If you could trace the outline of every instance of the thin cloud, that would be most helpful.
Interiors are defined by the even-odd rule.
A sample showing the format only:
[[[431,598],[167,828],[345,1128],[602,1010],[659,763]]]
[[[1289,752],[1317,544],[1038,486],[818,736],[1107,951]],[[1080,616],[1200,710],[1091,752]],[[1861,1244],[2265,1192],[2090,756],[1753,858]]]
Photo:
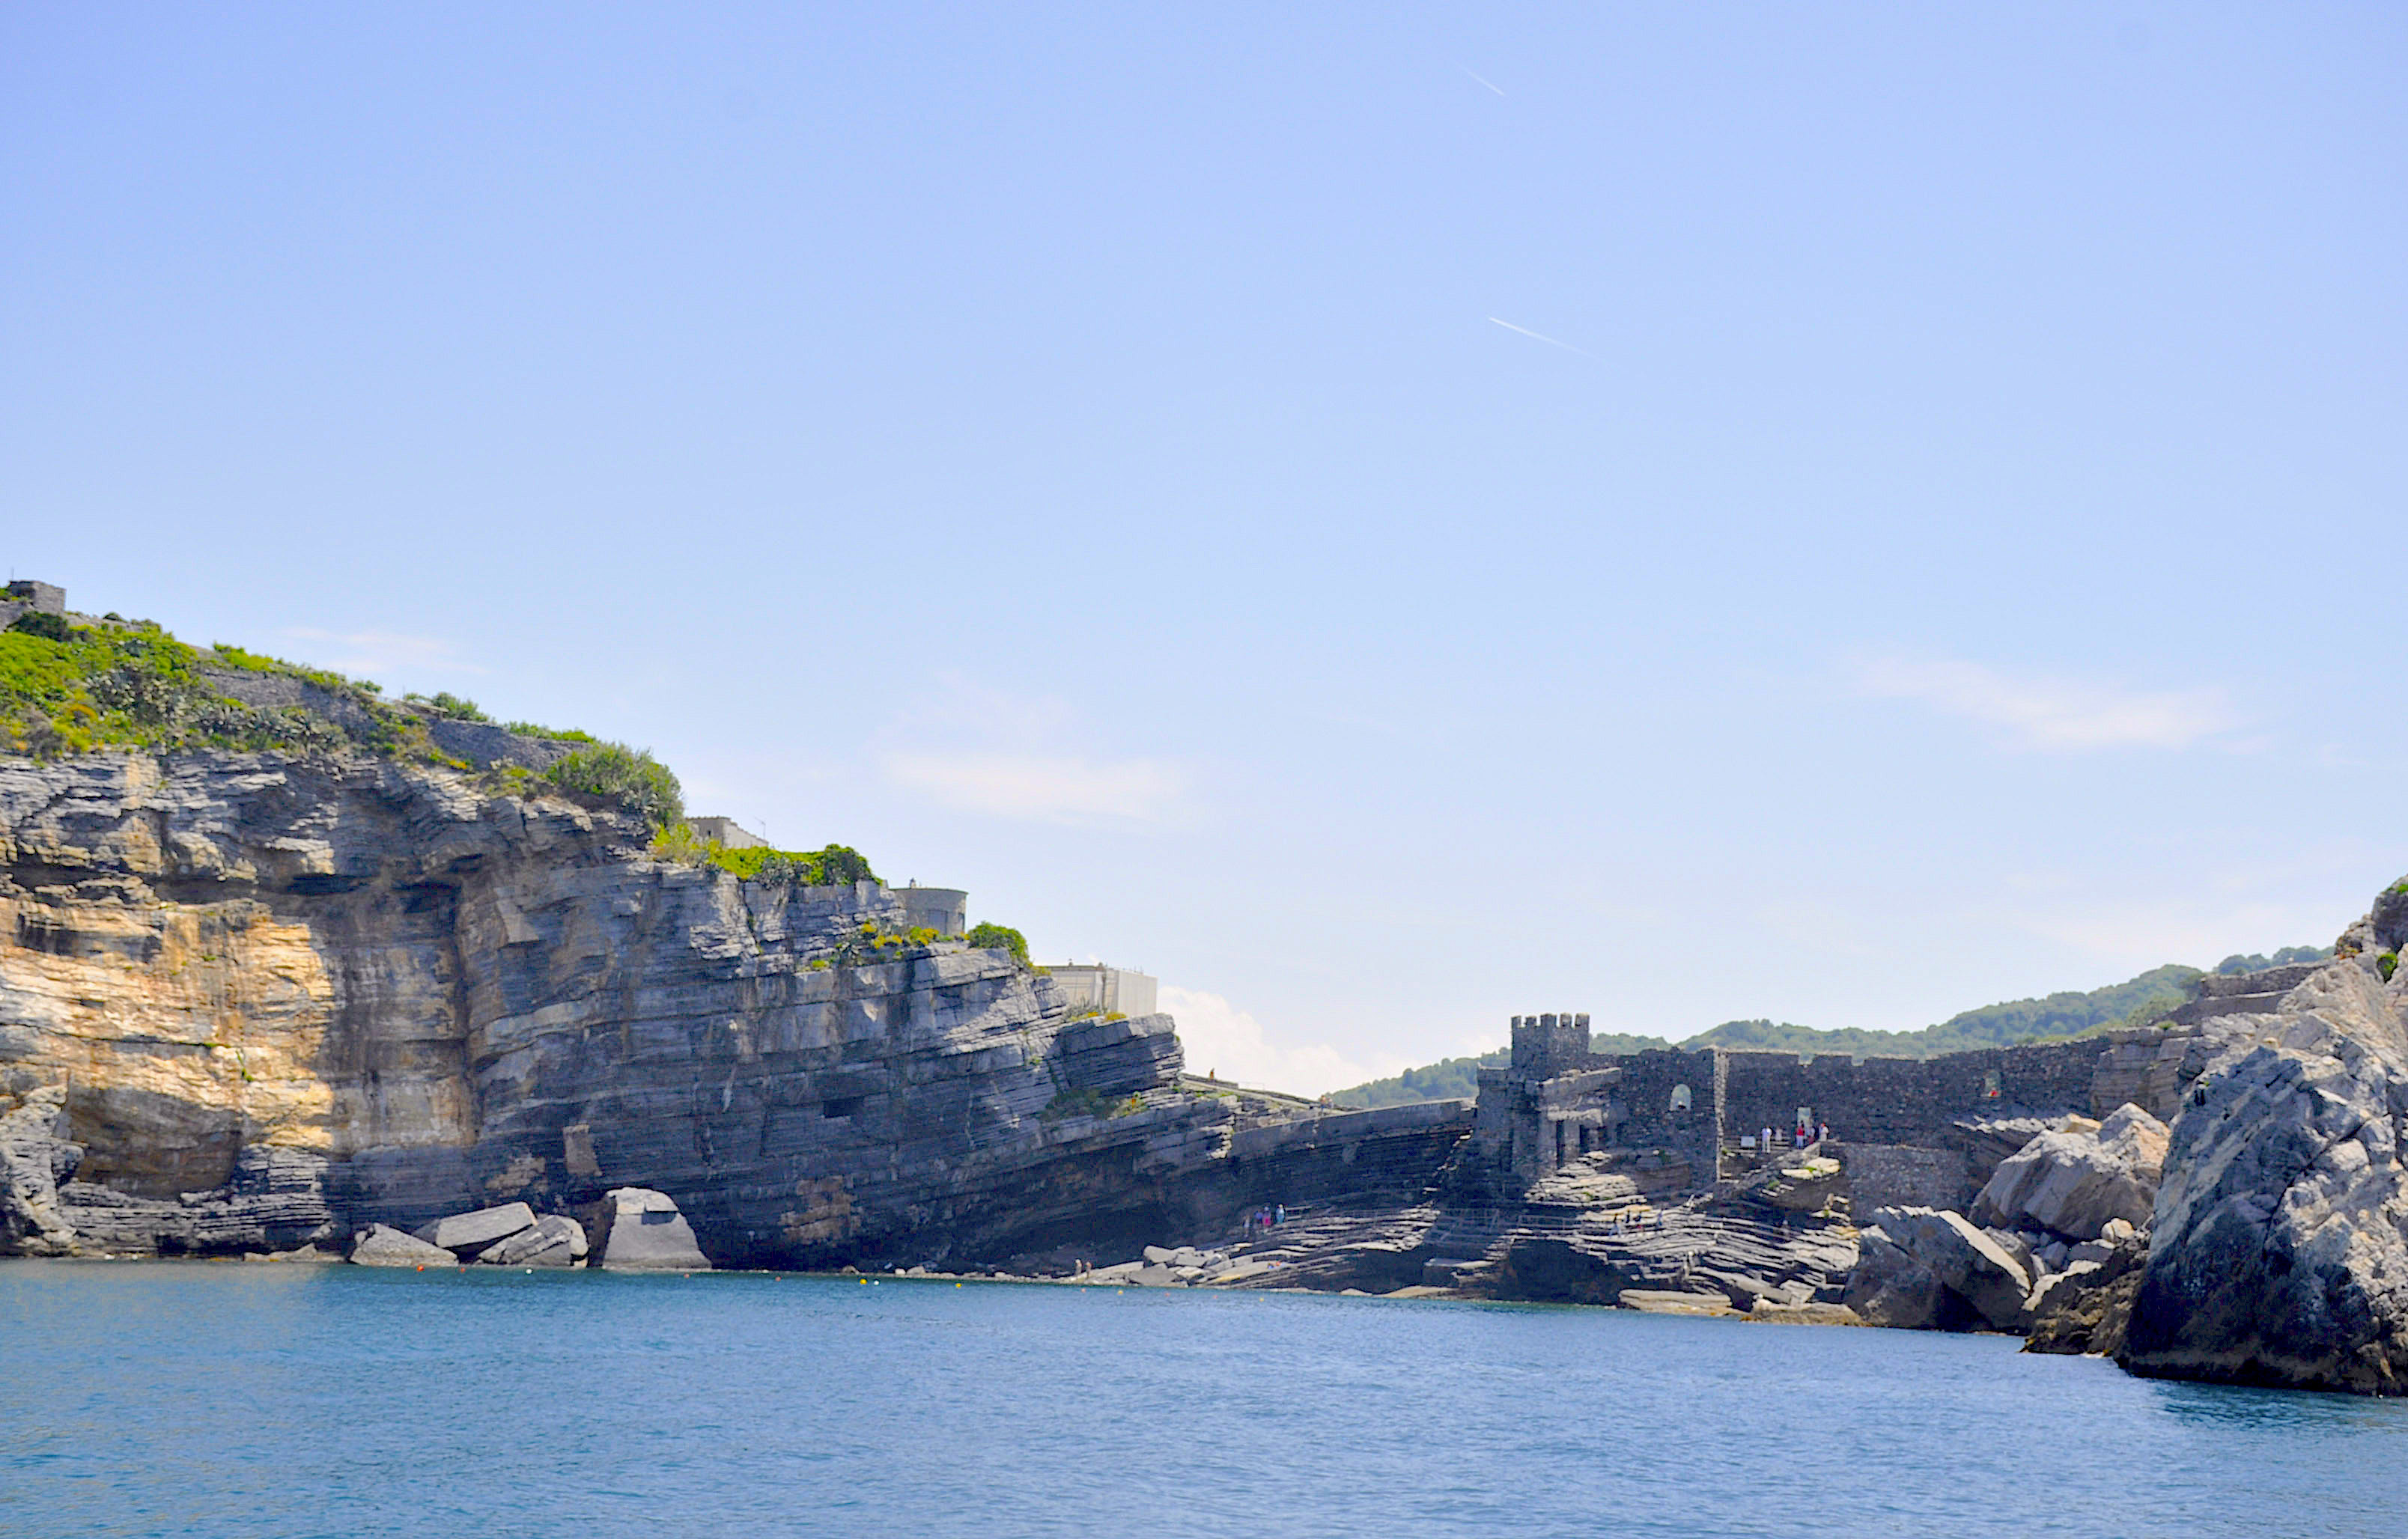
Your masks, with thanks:
[[[1493,83],[1466,66],[1460,66],[1469,77],[1502,98],[1507,94]]]
[[[1883,659],[1860,665],[1858,687],[1873,697],[1916,700],[1944,713],[2002,729],[2017,746],[2047,751],[2074,752],[2124,748],[2187,748],[2241,724],[2221,690],[2131,691],[2087,681],[2014,676],[1970,662]]]
[[[1163,761],[1145,759],[1101,761],[1081,757],[989,751],[946,752],[889,752],[882,762],[890,777],[961,810],[1031,820],[1073,823],[1098,821],[1153,822],[1164,819],[1174,811],[1186,789],[1179,767]]]
[[[1518,334],[1585,357],[1595,357],[1584,349],[1570,344],[1492,316],[1487,319],[1493,323]]]
[[[1212,1073],[1249,1087],[1312,1096],[1360,1083],[1406,1067],[1401,1059],[1374,1063],[1358,1062],[1326,1043],[1275,1043],[1260,1022],[1222,996],[1164,983],[1158,990],[1159,1005],[1175,1019],[1187,1069],[1194,1074]]]

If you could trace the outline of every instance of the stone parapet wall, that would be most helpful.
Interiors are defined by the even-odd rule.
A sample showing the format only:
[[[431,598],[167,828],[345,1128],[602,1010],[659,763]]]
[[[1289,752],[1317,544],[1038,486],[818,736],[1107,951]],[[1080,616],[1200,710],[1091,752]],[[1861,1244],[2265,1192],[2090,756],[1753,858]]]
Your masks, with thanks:
[[[2049,1112],[2087,1112],[2092,1104],[2091,1081],[2103,1048],[2095,1039],[2071,1042],[1982,1050],[1926,1060],[1870,1058],[1859,1063],[1843,1055],[1826,1055],[1808,1062],[1783,1052],[1731,1052],[1724,1055],[1727,1071],[1722,1112],[1725,1130],[1732,1134],[1789,1129],[1801,1106],[1842,1140],[1945,1147],[1953,1118],[1990,1105],[2014,1104]]]

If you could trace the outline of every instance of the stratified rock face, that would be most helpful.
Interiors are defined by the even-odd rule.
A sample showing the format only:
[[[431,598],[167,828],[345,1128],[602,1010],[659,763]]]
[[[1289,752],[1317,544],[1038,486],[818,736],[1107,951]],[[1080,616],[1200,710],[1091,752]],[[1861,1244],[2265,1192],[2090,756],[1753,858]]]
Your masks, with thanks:
[[[1971,1218],[1980,1223],[2042,1229],[2077,1240],[2096,1240],[2110,1222],[2119,1219],[2140,1228],[2148,1225],[2168,1147],[2168,1128],[2142,1108],[2127,1103],[2101,1123],[2070,1118],[2068,1127],[2038,1135],[1997,1169],[1975,1202]]]
[[[201,754],[0,761],[0,1116],[64,1087],[69,1137],[88,1149],[55,1205],[89,1249],[280,1250],[380,1221],[402,1228],[514,1202],[561,1214],[627,1184],[668,1192],[715,1260],[747,1265],[961,1261],[1049,1247],[1115,1226],[1148,1238],[1181,1224],[1179,1177],[1226,1161],[1230,1110],[1175,1090],[1180,1047],[1168,1017],[1071,1020],[1049,980],[1000,952],[896,944],[903,908],[882,887],[790,888],[645,858],[639,826],[563,799],[496,794],[465,774],[380,760]],[[30,1185],[0,1248],[50,1245]]]
[[[2202,1022],[2216,1048],[2172,1123],[2165,1178],[2157,1199],[2149,1259],[2119,1361],[2142,1375],[2386,1393],[2408,1392],[2408,1168],[2402,1168],[2402,1132],[2408,1121],[2408,971],[2384,966],[2408,938],[2408,881],[2381,896],[2371,914],[2343,935],[2336,958],[2282,997],[2272,1014],[2232,1014]]]

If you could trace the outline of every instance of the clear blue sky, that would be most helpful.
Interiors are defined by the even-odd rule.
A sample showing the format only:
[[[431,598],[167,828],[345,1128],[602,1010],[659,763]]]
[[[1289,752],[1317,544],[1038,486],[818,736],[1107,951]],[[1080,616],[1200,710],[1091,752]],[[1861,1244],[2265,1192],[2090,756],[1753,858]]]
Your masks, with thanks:
[[[0,538],[7,564],[103,608],[652,747],[683,775],[692,803],[797,844],[854,843],[889,876],[959,886],[1047,956],[1141,964],[1170,985],[1199,1064],[1310,1090],[1498,1041],[1515,1011],[1587,1009],[1598,1027],[1682,1036],[1731,1017],[1910,1028],[1993,999],[2108,982],[2157,962],[2328,940],[2408,862],[2401,814],[2408,14],[2397,6],[2104,6],[838,8],[14,5],[0,12]]]

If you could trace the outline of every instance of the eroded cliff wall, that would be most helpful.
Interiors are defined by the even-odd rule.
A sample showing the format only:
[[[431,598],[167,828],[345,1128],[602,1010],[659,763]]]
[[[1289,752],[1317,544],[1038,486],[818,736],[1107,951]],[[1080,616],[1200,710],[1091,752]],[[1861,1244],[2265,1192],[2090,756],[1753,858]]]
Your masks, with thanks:
[[[77,1231],[114,1249],[240,1248],[517,1198],[564,1208],[624,1184],[672,1192],[715,1255],[736,1261],[961,1261],[1193,1222],[1180,1178],[1226,1155],[1230,1114],[1224,1103],[1175,1090],[1180,1050],[1168,1019],[1071,1020],[1046,979],[999,952],[893,943],[902,909],[882,887],[773,887],[643,857],[643,830],[616,815],[558,799],[494,794],[455,771],[367,758],[136,754],[0,762],[0,1109],[73,1147],[50,1199]],[[42,1248],[26,1195],[0,1223],[0,1244]]]

